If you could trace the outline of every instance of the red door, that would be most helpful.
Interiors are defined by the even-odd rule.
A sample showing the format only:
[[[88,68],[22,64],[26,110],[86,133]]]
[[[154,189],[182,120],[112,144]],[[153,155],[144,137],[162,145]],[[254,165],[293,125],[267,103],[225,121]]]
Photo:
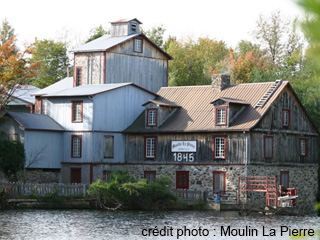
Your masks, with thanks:
[[[176,189],[189,189],[189,171],[176,171]]]
[[[70,168],[70,182],[73,183],[81,183],[81,168]]]

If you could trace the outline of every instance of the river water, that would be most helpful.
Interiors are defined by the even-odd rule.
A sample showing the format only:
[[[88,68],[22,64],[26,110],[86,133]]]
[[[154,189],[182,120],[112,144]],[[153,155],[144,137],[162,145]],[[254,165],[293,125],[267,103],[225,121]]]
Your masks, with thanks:
[[[290,230],[293,236],[296,231],[303,231],[293,229],[308,229],[308,237],[303,239],[320,239],[318,235],[312,236],[312,231],[317,231],[320,227],[320,218],[315,216],[300,217],[284,216],[238,216],[237,212],[190,211],[147,212],[143,211],[107,211],[85,210],[8,210],[6,211],[0,211],[0,239],[21,239],[25,240],[48,239],[88,240],[95,239],[131,239],[135,240],[154,239],[201,239],[205,240],[210,239],[260,239],[269,239],[273,240],[282,239],[293,239],[289,236]]]

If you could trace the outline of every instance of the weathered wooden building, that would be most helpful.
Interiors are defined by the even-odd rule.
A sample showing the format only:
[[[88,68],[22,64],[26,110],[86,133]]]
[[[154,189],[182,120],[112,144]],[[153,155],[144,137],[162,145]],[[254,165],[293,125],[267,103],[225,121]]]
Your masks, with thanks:
[[[74,86],[82,85],[118,83],[132,82],[142,87],[151,91],[156,92],[162,87],[168,85],[168,60],[173,58],[156,45],[148,38],[140,32],[140,21],[136,19],[127,20],[123,19],[111,23],[111,34],[103,36],[73,50],[74,54]]]
[[[168,175],[173,179],[173,187],[179,189],[204,190],[210,193],[230,191],[238,191],[239,176],[277,176],[277,184],[297,188],[300,201],[307,203],[315,203],[318,181],[318,133],[293,90],[289,82],[283,81],[260,83],[230,85],[228,75],[214,75],[212,86],[165,87],[158,92],[158,97],[145,103],[145,110],[139,117],[126,131],[126,165],[138,177],[148,176],[151,180],[159,175]]]

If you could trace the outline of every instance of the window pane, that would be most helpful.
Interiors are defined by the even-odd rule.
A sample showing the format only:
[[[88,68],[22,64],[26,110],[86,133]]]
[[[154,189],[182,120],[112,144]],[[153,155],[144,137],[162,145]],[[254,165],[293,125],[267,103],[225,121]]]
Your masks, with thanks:
[[[73,105],[73,121],[78,121],[78,122],[82,121],[82,103],[80,102],[73,102],[72,107]]]
[[[146,141],[146,157],[149,158],[154,158],[155,156],[155,139],[153,138],[147,138]]]
[[[134,51],[137,52],[142,52],[142,40],[140,39],[135,39],[134,42]]]
[[[81,138],[79,137],[74,136],[73,139],[72,143],[73,143],[72,150],[73,152],[72,151],[73,155],[71,156],[76,157],[81,157]]]
[[[104,138],[105,142],[105,146],[104,157],[107,158],[112,158],[113,156],[114,150],[113,152],[114,148],[114,140],[113,136],[105,136]]]
[[[156,125],[156,110],[148,110],[148,124],[149,126],[153,126]]]
[[[225,151],[224,153],[225,147],[225,142],[223,137],[216,137],[215,140],[215,157],[218,158],[224,158],[225,156]]]
[[[305,156],[306,154],[306,141],[303,139],[301,139],[300,142],[300,154],[301,156]]]
[[[76,86],[80,86],[81,84],[81,76],[82,78],[81,72],[81,68],[76,68]]]
[[[225,108],[217,108],[216,111],[216,123],[219,124],[225,124],[225,119],[226,121],[225,116]]]

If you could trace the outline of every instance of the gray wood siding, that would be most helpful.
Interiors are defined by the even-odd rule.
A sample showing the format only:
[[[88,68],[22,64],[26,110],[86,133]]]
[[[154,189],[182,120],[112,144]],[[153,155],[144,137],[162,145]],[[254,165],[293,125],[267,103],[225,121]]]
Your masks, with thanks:
[[[192,134],[175,134],[147,135],[148,136],[157,136],[156,153],[156,160],[145,160],[144,155],[144,138],[146,135],[136,135],[130,134],[126,136],[126,162],[131,163],[174,163],[183,164],[187,163],[186,161],[178,162],[174,161],[174,157],[171,151],[171,140],[178,140],[184,141],[189,140],[197,140],[197,151],[194,155],[194,161],[187,164],[245,164],[246,160],[246,138],[245,134],[236,133],[228,134],[199,134],[196,133]],[[219,135],[227,135],[226,156],[226,160],[214,160],[212,157],[212,141],[213,137]]]
[[[25,140],[24,144],[26,157],[26,162],[25,166],[31,168],[40,168],[49,169],[51,168],[56,169],[61,168],[61,162],[63,158],[63,133],[59,132],[34,131],[33,131],[25,131]]]
[[[153,92],[157,92],[161,87],[167,86],[167,71],[168,69],[167,60],[159,59],[153,59],[142,57],[138,57],[134,56],[111,53],[109,53],[106,58],[106,83],[115,83],[132,82],[136,84]]]
[[[5,122],[1,122],[0,127],[0,138],[2,139],[9,140],[9,135],[17,134],[17,141],[24,143],[25,139],[25,137],[24,130],[11,118],[4,118],[4,121]],[[3,121],[3,119],[1,119],[2,121]]]
[[[251,152],[250,163],[255,164],[267,163],[281,165],[293,164],[297,164],[318,163],[318,136],[306,136],[294,134],[274,133],[268,133],[256,132],[251,134]],[[273,136],[273,158],[270,160],[264,159],[264,136]],[[308,153],[306,157],[301,157],[299,154],[300,147],[299,144],[299,138],[303,138],[301,137],[307,138],[307,151]]]
[[[67,97],[63,98],[47,98],[47,115],[54,119],[57,122],[65,128],[69,130],[92,130],[93,109],[93,105],[92,100],[87,97]],[[72,122],[72,101],[83,101],[83,121],[76,123]]]
[[[293,131],[297,132],[312,133],[316,133],[316,132],[306,114],[290,89],[287,87],[281,94],[279,97],[271,107],[265,116],[257,126],[256,129],[274,129],[285,130],[288,132]],[[290,115],[290,125],[287,129],[282,126],[282,109],[290,109],[291,114]]]
[[[287,164],[291,164],[318,163],[318,135],[315,129],[293,93],[289,87],[286,87],[260,122],[253,130],[251,134],[251,163],[258,163]],[[264,159],[264,136],[273,136],[273,158],[270,160]],[[300,145],[299,138],[308,138],[307,143],[308,155],[305,157],[299,157]],[[290,123],[289,127],[284,127],[282,122],[283,114],[283,109],[290,109]]]
[[[123,134],[119,133],[109,132],[96,132],[68,132],[64,133],[64,158],[63,162],[74,163],[109,163],[107,162],[116,163],[124,163],[124,138]],[[71,152],[72,142],[71,144],[72,135],[78,135],[82,136],[81,158],[75,158],[71,157]],[[114,158],[104,158],[104,136],[114,136]]]
[[[94,117],[93,121],[94,126],[94,130],[99,131],[122,131],[126,129],[144,110],[143,104],[149,100],[155,98],[154,94],[149,93],[131,85],[123,87],[105,93],[96,95],[93,100],[94,100]]]

